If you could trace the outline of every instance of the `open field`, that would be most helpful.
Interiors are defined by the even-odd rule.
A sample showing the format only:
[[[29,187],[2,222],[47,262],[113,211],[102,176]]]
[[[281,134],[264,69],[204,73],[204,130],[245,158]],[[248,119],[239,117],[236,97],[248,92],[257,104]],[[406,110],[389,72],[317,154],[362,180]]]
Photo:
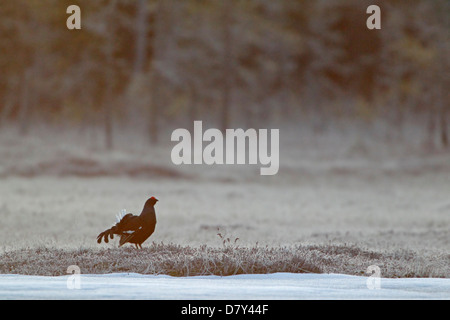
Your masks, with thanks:
[[[383,277],[450,277],[450,154],[443,152],[428,153],[414,148],[372,150],[363,140],[341,140],[339,144],[331,138],[297,142],[282,138],[279,173],[273,177],[259,176],[259,166],[173,166],[170,161],[170,145],[142,150],[128,146],[107,153],[92,145],[80,145],[75,138],[70,146],[57,142],[70,141],[64,137],[29,137],[19,141],[12,135],[2,134],[0,140],[0,251],[0,273],[55,275],[66,274],[67,265],[79,264],[84,273],[132,272],[183,275],[282,272],[303,272],[327,272],[363,275],[369,265],[379,265]],[[139,213],[145,200],[152,195],[158,197],[156,230],[141,252],[128,248],[117,249],[117,242],[98,245],[95,240],[97,234],[113,224],[117,213],[124,208],[129,212]],[[229,259],[229,264],[220,265],[224,258]]]

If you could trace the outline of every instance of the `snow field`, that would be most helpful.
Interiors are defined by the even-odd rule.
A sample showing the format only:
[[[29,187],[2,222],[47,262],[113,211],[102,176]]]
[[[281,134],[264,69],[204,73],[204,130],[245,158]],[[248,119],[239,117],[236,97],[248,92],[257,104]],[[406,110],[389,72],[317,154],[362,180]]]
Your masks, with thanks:
[[[339,274],[300,274],[286,273],[239,275],[222,277],[218,276],[175,277],[164,275],[144,275],[132,273],[116,273],[114,274],[83,274],[52,277],[44,276],[29,276],[9,274],[0,275],[0,299],[144,299],[201,300],[205,299],[222,300],[258,300],[267,299],[271,300],[282,299],[400,299],[450,299],[450,279],[424,278],[404,278],[394,279],[352,276]]]

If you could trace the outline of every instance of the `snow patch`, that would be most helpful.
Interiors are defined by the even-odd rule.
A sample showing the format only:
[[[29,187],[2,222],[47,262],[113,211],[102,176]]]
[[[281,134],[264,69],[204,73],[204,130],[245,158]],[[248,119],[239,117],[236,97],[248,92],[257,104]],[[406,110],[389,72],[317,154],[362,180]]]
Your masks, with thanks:
[[[70,276],[32,276],[8,274],[0,275],[0,299],[173,299],[177,300],[194,299],[332,299],[450,299],[450,279],[426,278],[408,278],[394,279],[380,278],[380,289],[369,289],[367,283],[368,277],[353,276],[338,274],[298,274],[286,273],[264,274],[248,274],[222,277],[218,276],[207,276],[175,277],[164,275],[146,275],[131,273],[118,273],[114,274],[80,274],[80,289],[69,289],[67,285]]]

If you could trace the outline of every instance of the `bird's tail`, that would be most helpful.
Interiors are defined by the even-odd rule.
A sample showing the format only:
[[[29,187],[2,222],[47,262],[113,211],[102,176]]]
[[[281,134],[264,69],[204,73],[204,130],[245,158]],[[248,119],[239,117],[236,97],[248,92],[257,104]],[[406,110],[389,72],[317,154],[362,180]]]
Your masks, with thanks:
[[[120,223],[122,219],[126,214],[126,209],[122,209],[118,215],[116,215],[116,221],[117,223],[112,228],[108,229],[101,233],[97,236],[97,241],[100,245],[103,237],[104,242],[107,243],[109,242],[109,238],[112,239],[114,238],[114,234],[121,234],[119,233],[120,227]]]
[[[114,238],[114,234],[117,234],[117,225],[115,225],[115,226],[100,233],[97,237],[97,241],[100,245],[103,237],[104,242],[107,243],[109,242],[109,239],[113,239]]]

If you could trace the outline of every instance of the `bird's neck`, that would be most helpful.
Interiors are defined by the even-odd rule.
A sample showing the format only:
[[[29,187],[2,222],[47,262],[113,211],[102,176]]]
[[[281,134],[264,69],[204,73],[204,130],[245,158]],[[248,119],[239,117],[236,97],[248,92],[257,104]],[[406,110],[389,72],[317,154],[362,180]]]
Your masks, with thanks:
[[[155,217],[155,211],[153,206],[149,208],[145,208],[142,212],[140,216],[145,218],[148,217]]]

